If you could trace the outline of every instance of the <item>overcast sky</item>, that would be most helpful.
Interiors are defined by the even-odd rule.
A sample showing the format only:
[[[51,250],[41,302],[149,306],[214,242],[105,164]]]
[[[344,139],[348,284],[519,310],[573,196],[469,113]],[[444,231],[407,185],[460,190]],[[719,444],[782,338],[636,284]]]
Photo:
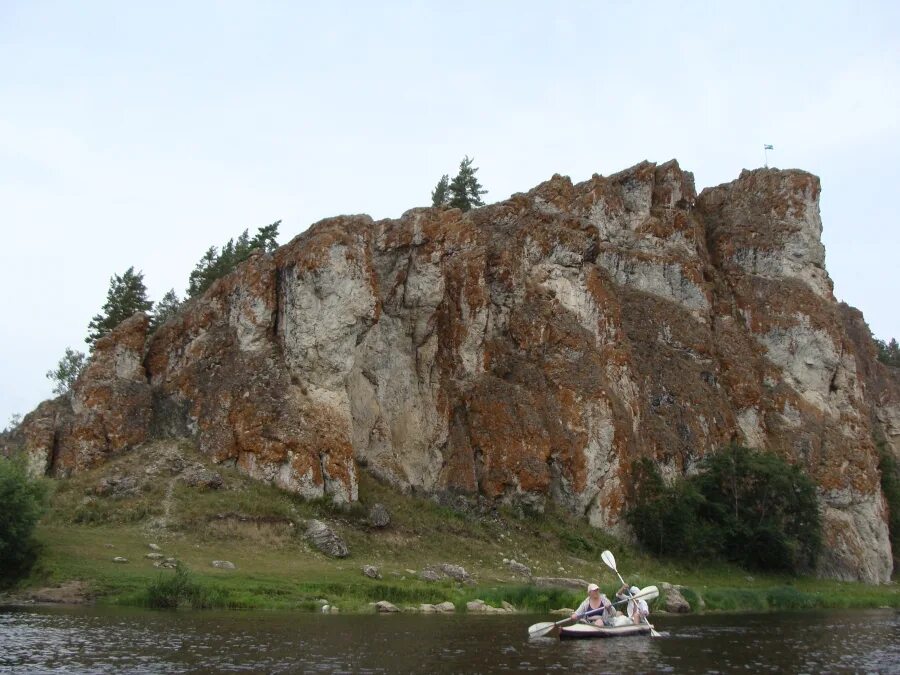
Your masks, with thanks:
[[[896,261],[900,248],[896,193],[900,185],[900,11],[893,2],[682,3],[678,2],[329,2],[55,2],[0,0],[0,322],[0,426],[52,394],[45,374],[70,346],[83,351],[87,324],[103,305],[111,276],[135,265],[155,302],[171,287],[182,297],[190,271],[208,247],[281,218],[280,244],[323,217],[352,212],[390,218],[430,201],[430,191],[442,173],[454,173],[463,154],[473,155],[489,201],[502,200],[559,172],[581,182],[593,173],[610,174],[646,159],[660,163],[674,157],[695,175],[698,189],[728,181],[764,162],[763,143],[773,144],[769,165],[809,170],[821,177],[826,262],[838,298],[861,309],[876,337],[900,337]]]

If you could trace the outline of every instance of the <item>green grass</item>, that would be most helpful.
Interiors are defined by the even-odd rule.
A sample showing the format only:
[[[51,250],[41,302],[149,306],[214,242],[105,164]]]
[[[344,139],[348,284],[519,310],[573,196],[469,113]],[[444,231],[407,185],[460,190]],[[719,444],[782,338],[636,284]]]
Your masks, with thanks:
[[[317,611],[324,602],[349,612],[372,611],[371,603],[384,599],[404,608],[450,600],[462,612],[467,601],[479,598],[495,606],[505,601],[524,611],[541,612],[578,605],[582,592],[534,587],[512,573],[502,561],[506,557],[528,565],[535,576],[574,577],[597,582],[612,597],[621,582],[599,557],[605,548],[614,551],[619,571],[631,583],[643,587],[665,581],[682,586],[685,598],[697,609],[701,596],[708,611],[782,610],[821,607],[900,607],[900,589],[825,580],[749,573],[732,565],[663,561],[645,555],[611,536],[553,508],[541,513],[502,509],[488,513],[455,510],[418,496],[403,495],[363,473],[360,477],[360,503],[342,508],[323,500],[307,501],[249,479],[235,471],[214,467],[226,480],[224,490],[188,488],[163,470],[134,494],[119,499],[95,495],[95,487],[104,475],[141,475],[160,448],[153,446],[113,460],[103,467],[57,483],[48,513],[38,526],[37,537],[41,552],[37,564],[19,588],[50,586],[71,580],[85,580],[100,603],[145,606],[215,607]],[[309,546],[301,536],[302,522],[310,517],[325,520],[346,540],[352,554],[344,560],[329,559]],[[444,562],[462,565],[476,580],[475,586],[451,582],[427,583],[416,576],[424,567]],[[166,555],[177,558],[190,573],[186,580],[144,558],[150,543],[158,544]],[[367,512],[374,503],[384,503],[391,515],[391,526],[381,531],[366,525]],[[369,580],[360,570],[365,563],[379,566],[383,579]],[[213,569],[211,560],[232,560],[237,570]],[[189,461],[203,461],[188,448],[180,449]],[[127,565],[112,562],[115,555],[129,559]],[[663,608],[662,597],[651,606],[655,612]]]

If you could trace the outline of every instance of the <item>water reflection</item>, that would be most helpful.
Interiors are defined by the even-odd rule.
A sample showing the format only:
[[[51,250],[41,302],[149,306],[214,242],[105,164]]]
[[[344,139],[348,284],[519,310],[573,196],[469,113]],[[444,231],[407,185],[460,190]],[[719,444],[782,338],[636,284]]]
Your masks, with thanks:
[[[894,610],[685,617],[653,617],[663,638],[619,638],[560,642],[554,637],[527,639],[527,627],[546,617],[525,616],[348,616],[271,613],[157,612],[95,608],[59,609],[0,609],[0,671],[55,673],[175,673],[208,671],[365,673],[446,672],[671,672],[685,673],[768,672],[900,672],[900,619]]]

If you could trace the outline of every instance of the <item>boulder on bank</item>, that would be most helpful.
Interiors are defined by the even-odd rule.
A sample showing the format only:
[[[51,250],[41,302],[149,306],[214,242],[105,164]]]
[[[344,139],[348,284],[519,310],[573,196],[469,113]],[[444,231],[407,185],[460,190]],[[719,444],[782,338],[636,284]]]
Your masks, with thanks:
[[[665,611],[672,613],[689,613],[693,610],[690,605],[679,590],[679,588],[668,583],[662,582],[659,587],[665,592]]]
[[[436,604],[421,604],[419,607],[419,611],[425,613],[455,613],[455,605],[449,601]]]
[[[400,612],[400,609],[388,601],[383,600],[375,603],[375,608],[377,613],[396,613]]]
[[[307,522],[306,537],[319,551],[331,557],[342,558],[349,556],[349,550],[345,542],[326,523],[313,519]]]
[[[502,607],[496,607],[489,605],[482,600],[478,599],[467,602],[466,606],[468,612],[473,613],[498,614],[501,613],[510,613],[515,611],[514,607],[508,603],[504,602]]]
[[[381,579],[382,577],[378,568],[372,565],[365,565],[362,567],[362,571],[365,576],[374,579]]]
[[[236,569],[236,565],[230,561],[218,560],[213,560],[211,563],[212,566],[219,569],[225,569],[232,570]]]

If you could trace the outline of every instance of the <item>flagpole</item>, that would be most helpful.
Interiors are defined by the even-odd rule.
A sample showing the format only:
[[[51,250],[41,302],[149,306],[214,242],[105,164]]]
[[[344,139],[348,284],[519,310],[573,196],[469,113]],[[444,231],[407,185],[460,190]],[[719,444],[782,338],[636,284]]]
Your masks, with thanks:
[[[764,144],[764,154],[765,160],[764,167],[768,169],[768,160],[767,156],[768,150],[773,149],[773,145],[769,144]]]

